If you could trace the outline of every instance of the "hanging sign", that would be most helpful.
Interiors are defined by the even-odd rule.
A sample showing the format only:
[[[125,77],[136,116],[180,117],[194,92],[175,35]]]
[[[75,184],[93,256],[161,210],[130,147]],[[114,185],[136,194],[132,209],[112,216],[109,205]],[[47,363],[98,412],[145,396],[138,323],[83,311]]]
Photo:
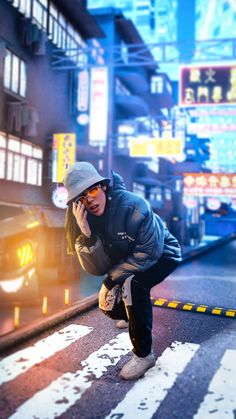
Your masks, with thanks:
[[[55,182],[62,182],[64,173],[66,168],[70,165],[75,164],[76,137],[74,133],[58,133],[53,135],[52,157],[53,161],[52,164],[53,168],[52,181]]]
[[[129,143],[130,151],[130,156],[133,157],[173,157],[182,156],[183,150],[183,141],[178,138],[149,138],[145,139],[132,138]]]
[[[179,93],[179,106],[190,106],[215,105],[236,104],[236,66],[229,65],[221,66],[203,66],[184,66],[180,68]]]
[[[68,194],[67,189],[63,186],[58,186],[52,193],[52,200],[55,206],[62,209],[66,209],[67,207],[67,200]]]
[[[90,119],[89,130],[89,144],[93,146],[105,146],[107,141],[108,110],[108,71],[107,67],[95,67],[91,69],[90,96],[90,114],[89,121]]]
[[[212,173],[184,173],[184,195],[199,196],[219,196],[236,197],[236,174]]]

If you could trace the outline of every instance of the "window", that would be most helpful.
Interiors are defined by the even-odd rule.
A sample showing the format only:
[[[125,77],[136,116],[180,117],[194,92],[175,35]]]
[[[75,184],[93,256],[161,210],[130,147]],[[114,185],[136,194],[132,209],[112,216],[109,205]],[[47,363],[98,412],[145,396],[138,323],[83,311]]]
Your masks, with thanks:
[[[145,191],[145,186],[139,183],[135,182],[133,182],[132,187],[133,192],[143,197],[144,199],[146,194]]]
[[[32,15],[33,19],[39,26],[45,30],[47,29],[47,0],[33,0],[33,10]]]
[[[31,18],[34,23],[41,29],[47,32],[48,38],[59,48],[65,50],[74,48],[74,51],[67,51],[67,55],[77,64],[83,64],[87,61],[87,57],[81,51],[87,46],[80,34],[68,21],[63,14],[61,14],[55,5],[47,0],[9,0],[11,4],[19,10],[24,16]],[[15,58],[14,63],[16,69],[17,63]],[[21,65],[18,66],[22,69]],[[79,52],[75,51],[79,49]],[[24,91],[23,87],[21,91]]]
[[[4,179],[5,178],[6,162],[6,135],[2,133],[0,133],[0,179]]]
[[[43,152],[42,148],[24,140],[12,136],[8,136],[4,133],[0,133],[0,179],[4,179],[17,182],[40,186],[42,185],[42,172]]]
[[[4,60],[4,87],[16,94],[25,98],[26,94],[26,63],[10,51],[10,50],[6,50],[6,56]]]
[[[154,94],[163,93],[164,86],[163,85],[163,77],[159,76],[153,76],[151,79],[151,93]]]

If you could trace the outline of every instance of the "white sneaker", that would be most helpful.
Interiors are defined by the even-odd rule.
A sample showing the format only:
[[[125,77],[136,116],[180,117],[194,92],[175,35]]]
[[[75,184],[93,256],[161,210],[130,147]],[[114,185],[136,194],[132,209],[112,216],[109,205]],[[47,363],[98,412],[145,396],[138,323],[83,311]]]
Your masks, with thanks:
[[[153,353],[151,353],[145,357],[139,357],[134,354],[133,355],[130,361],[126,364],[125,364],[120,373],[120,377],[127,380],[132,380],[137,379],[144,375],[147,370],[155,365],[155,357]]]
[[[121,329],[128,328],[128,322],[124,320],[119,320],[116,324],[117,328]]]

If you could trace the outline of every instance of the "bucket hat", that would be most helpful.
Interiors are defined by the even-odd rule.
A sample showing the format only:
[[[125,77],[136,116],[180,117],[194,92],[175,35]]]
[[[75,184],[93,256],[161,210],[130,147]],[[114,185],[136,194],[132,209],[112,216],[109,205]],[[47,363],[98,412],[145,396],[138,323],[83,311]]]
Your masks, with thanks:
[[[80,161],[82,162],[77,162],[73,165],[69,166],[69,167],[65,172],[63,179],[63,183],[68,192],[67,203],[80,194],[85,190],[92,186],[92,185],[101,181],[110,181],[110,179],[101,176],[96,169],[91,163]]]

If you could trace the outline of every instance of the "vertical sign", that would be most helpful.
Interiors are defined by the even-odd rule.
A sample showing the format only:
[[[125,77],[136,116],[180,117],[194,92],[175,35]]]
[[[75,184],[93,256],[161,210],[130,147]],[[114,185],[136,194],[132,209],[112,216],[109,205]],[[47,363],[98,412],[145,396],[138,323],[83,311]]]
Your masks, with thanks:
[[[52,182],[62,182],[64,172],[68,165],[74,164],[75,160],[76,137],[74,133],[61,133],[57,134],[53,134],[53,176]]]
[[[96,67],[91,69],[90,99],[90,114],[89,137],[89,144],[94,146],[98,145],[102,146],[106,145],[107,137],[108,110],[108,71],[107,67]]]
[[[86,70],[82,70],[84,71],[80,71],[78,75],[78,91],[77,104],[77,108],[79,112],[87,112],[88,110],[89,89],[89,84],[88,71]]]

